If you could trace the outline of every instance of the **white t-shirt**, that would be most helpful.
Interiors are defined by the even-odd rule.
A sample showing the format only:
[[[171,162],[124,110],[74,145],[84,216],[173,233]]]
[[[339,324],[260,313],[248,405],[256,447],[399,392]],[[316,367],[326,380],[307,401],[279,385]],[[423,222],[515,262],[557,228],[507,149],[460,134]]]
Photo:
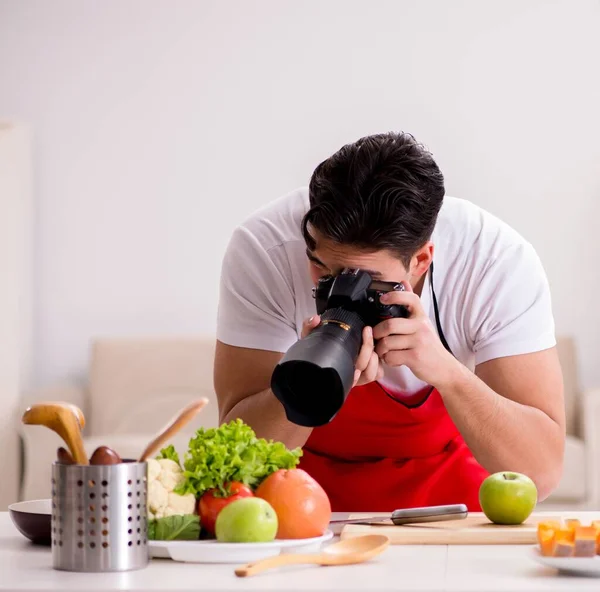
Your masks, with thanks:
[[[433,281],[442,330],[452,352],[458,360],[471,369],[490,359],[539,351],[555,346],[555,331],[549,287],[544,269],[532,245],[504,222],[472,203],[462,199],[445,196],[433,234],[434,252]],[[217,338],[224,343],[242,347],[284,352],[299,339],[303,321],[316,313],[306,253],[306,245],[301,232],[301,221],[309,206],[307,187],[283,196],[257,211],[234,231],[223,260],[217,323]],[[407,367],[385,367],[382,385],[396,393],[414,394],[426,387]],[[421,296],[422,306],[436,327],[429,272]]]

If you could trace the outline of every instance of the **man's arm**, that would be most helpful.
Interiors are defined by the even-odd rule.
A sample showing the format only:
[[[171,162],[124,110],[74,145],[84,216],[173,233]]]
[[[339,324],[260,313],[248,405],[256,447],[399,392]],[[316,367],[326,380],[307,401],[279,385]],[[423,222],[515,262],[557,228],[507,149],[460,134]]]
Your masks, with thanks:
[[[536,484],[540,501],[544,499],[556,488],[562,474],[565,436],[565,423],[562,374],[556,350],[552,348],[545,351],[490,360],[477,366],[474,374],[459,363],[446,380],[436,385],[443,399],[448,412],[477,461],[490,472],[509,470],[527,474]]]
[[[399,304],[407,306],[412,313],[409,319],[392,319],[382,322],[374,328],[374,336],[377,341],[376,352],[390,366],[406,365],[419,378],[437,388],[451,417],[477,461],[489,472],[508,470],[526,473],[536,484],[540,501],[545,499],[557,485],[562,473],[565,427],[562,371],[555,348],[546,349],[539,352],[494,358],[478,365],[473,373],[450,354],[443,346],[431,322],[423,310],[418,296],[407,285],[407,291],[387,293],[381,300],[387,304]]]
[[[219,407],[221,423],[240,418],[254,429],[256,436],[281,441],[289,448],[305,445],[312,429],[298,426],[288,421],[283,407],[269,388],[272,371],[283,355],[278,352],[229,346],[217,340],[215,355],[214,381]]]
[[[281,246],[266,249],[262,239],[263,225],[254,221],[237,228],[233,233],[223,259],[220,283],[215,356],[213,375],[219,408],[220,422],[227,422],[240,417],[258,436],[283,442],[289,447],[303,446],[311,432],[287,421],[283,407],[269,388],[273,370],[285,351],[298,339],[295,324],[295,299],[290,279],[291,272],[286,250]]]

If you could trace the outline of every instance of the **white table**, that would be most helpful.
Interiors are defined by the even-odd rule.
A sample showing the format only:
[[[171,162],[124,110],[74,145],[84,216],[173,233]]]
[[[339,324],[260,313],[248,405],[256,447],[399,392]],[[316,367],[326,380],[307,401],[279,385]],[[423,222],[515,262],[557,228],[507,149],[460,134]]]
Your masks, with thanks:
[[[364,564],[340,567],[295,566],[265,573],[249,578],[237,578],[233,572],[234,565],[183,564],[167,560],[152,560],[146,569],[132,572],[103,574],[86,574],[62,572],[52,569],[50,548],[32,546],[14,527],[7,513],[0,513],[0,590],[31,591],[53,590],[94,592],[113,590],[162,591],[194,590],[204,592],[234,592],[252,590],[319,592],[327,590],[463,592],[546,592],[550,591],[595,592],[600,591],[600,578],[565,577],[532,561],[528,556],[529,546],[391,546],[380,556]],[[586,513],[573,513],[585,520]]]

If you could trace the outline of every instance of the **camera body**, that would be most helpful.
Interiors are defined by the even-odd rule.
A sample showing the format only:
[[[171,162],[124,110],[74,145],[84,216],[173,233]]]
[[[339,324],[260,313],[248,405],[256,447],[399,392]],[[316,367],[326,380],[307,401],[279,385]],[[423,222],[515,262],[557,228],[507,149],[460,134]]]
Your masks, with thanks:
[[[394,304],[388,305],[381,303],[380,298],[385,292],[406,290],[402,283],[373,280],[368,272],[358,269],[350,269],[346,268],[337,276],[328,275],[320,278],[317,285],[313,290],[313,296],[316,301],[316,307],[318,315],[323,315],[327,310],[339,308],[356,313],[362,320],[365,325],[374,326],[385,319],[394,318],[407,318],[409,313],[406,307]]]

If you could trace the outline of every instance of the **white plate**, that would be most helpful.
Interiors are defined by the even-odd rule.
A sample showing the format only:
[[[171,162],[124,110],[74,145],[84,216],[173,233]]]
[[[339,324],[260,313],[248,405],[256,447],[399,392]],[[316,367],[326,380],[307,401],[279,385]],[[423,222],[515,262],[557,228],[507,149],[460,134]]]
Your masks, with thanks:
[[[213,540],[193,541],[149,541],[150,554],[152,558],[169,558],[175,561],[184,562],[207,563],[245,563],[285,553],[308,552],[317,552],[323,543],[329,541],[334,536],[332,531],[328,530],[323,536],[306,539],[294,539],[276,540],[266,543],[224,543]]]
[[[596,577],[600,577],[600,556],[590,557],[550,557],[542,555],[540,550],[537,546],[531,549],[531,554],[534,560],[541,564],[554,568],[561,572],[576,575]]]

